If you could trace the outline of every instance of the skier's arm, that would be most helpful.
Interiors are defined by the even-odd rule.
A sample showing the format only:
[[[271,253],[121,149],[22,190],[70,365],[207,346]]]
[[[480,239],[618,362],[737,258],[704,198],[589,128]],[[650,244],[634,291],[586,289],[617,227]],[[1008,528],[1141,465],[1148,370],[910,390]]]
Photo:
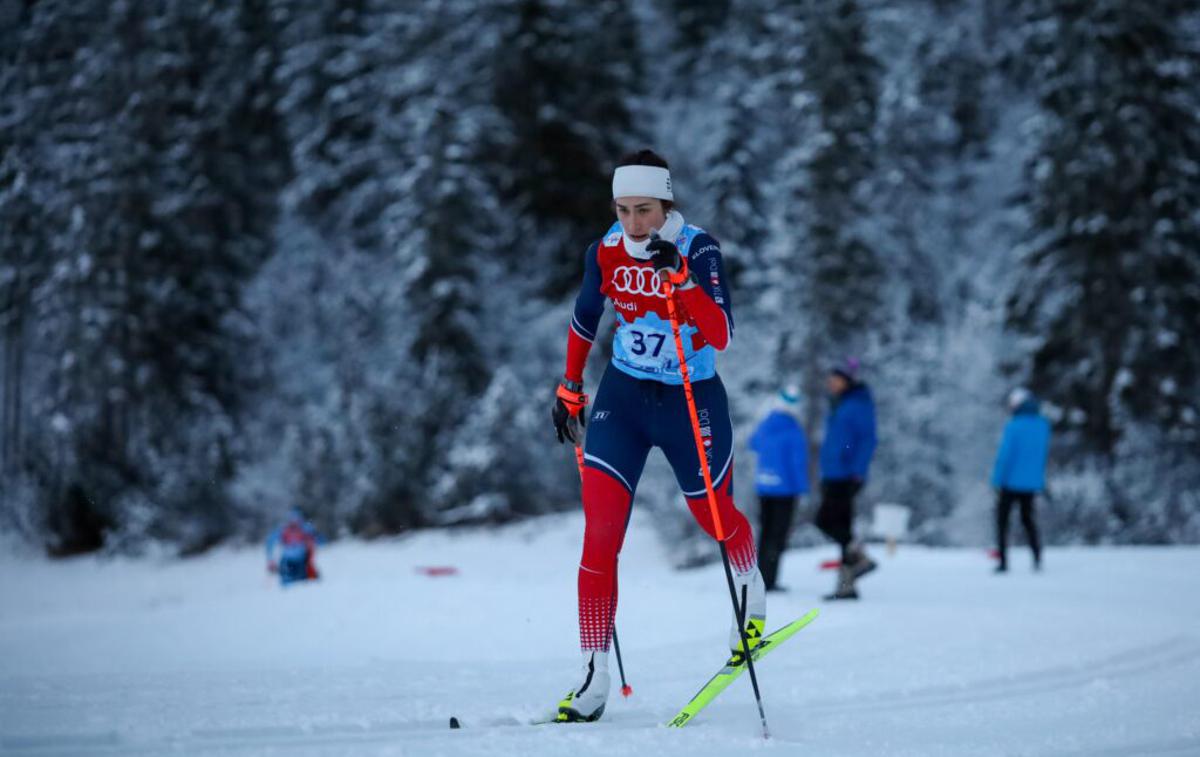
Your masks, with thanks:
[[[678,294],[693,322],[706,342],[719,351],[724,350],[732,339],[733,323],[731,300],[724,276],[722,255],[717,240],[706,234],[699,234],[692,242],[688,265],[698,283],[696,287],[678,290]]]
[[[588,354],[594,341],[603,311],[605,297],[601,290],[601,274],[597,257],[598,244],[594,243],[586,251],[583,283],[576,300],[572,319],[568,332],[568,339],[566,365],[564,375],[567,380],[581,384]]]

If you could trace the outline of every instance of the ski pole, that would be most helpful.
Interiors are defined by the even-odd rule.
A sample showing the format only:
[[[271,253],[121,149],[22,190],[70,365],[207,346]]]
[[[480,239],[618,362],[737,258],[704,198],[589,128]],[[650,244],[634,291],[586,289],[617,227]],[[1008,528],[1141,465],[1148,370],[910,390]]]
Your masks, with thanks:
[[[668,314],[675,342],[685,396],[710,510],[723,563],[735,616],[738,624],[742,647],[756,700],[764,738],[770,738],[762,699],[745,628],[746,600],[739,603],[726,543],[726,537],[720,516],[710,469],[704,447],[695,400],[683,345],[679,320],[674,298],[675,286],[688,280],[687,260],[680,256],[682,263],[680,272],[663,276],[662,287],[667,302]],[[651,234],[652,239],[657,239],[657,234]]]
[[[621,683],[621,692],[622,696],[627,698],[632,695],[633,691],[626,681],[621,653],[615,625],[615,612],[610,612],[610,628],[612,635],[613,645],[618,666]],[[577,464],[582,485],[584,469],[584,454],[581,447],[577,445],[574,447]]]

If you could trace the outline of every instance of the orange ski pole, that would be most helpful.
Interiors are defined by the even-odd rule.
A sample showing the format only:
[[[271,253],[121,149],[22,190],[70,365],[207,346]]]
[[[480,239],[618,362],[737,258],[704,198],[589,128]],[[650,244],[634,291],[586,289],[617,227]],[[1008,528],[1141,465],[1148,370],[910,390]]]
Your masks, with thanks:
[[[769,738],[769,732],[748,638],[745,629],[746,597],[739,603],[726,543],[726,537],[718,506],[710,469],[704,447],[698,414],[682,339],[678,313],[674,299],[675,287],[688,279],[687,260],[680,255],[682,263],[681,271],[666,275],[661,287],[666,298],[669,319],[675,342],[684,392],[714,528],[722,557],[728,586],[741,639],[742,647],[758,708],[764,738]],[[652,239],[658,239],[657,234],[652,234]]]

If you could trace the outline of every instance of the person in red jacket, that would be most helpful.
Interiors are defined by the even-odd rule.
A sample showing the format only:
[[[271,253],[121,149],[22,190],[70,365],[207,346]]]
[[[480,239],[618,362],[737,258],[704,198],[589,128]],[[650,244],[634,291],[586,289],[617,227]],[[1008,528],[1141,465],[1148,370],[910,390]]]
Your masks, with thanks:
[[[716,353],[729,346],[734,320],[718,242],[701,228],[687,224],[676,208],[667,161],[648,149],[622,157],[613,175],[613,205],[618,221],[585,252],[583,280],[568,332],[566,369],[554,400],[553,418],[559,442],[583,443],[581,427],[586,426],[582,495],[586,526],[578,577],[578,609],[583,668],[579,681],[559,703],[557,717],[560,722],[595,721],[602,715],[609,691],[608,653],[617,603],[617,560],[629,520],[633,496],[651,447],[659,447],[667,457],[694,518],[711,537],[716,535],[684,391],[679,360],[660,275],[687,273],[687,279],[674,290],[684,350],[697,408],[699,423],[738,594],[746,598],[746,633],[754,647],[765,626],[765,593],[750,525],[732,501],[732,429],[725,390],[715,368]],[[584,367],[606,302],[612,302],[617,322],[611,359],[600,384],[590,415],[585,421]],[[741,634],[735,617],[730,634],[730,650],[739,650]]]

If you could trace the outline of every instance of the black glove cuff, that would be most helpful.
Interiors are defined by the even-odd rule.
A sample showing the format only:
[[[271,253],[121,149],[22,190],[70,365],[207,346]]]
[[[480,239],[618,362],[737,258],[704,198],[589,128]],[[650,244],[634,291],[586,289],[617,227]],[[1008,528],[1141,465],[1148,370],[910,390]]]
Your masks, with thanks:
[[[575,382],[565,378],[561,380],[561,384],[570,391],[580,393],[583,389],[583,384],[580,382]]]

